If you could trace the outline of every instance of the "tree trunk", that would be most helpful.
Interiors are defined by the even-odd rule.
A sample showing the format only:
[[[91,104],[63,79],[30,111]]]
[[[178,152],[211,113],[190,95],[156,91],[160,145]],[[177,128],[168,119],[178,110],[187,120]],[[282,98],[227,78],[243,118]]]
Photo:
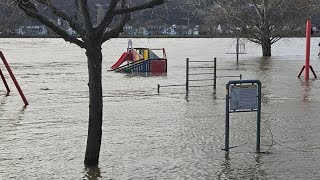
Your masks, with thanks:
[[[271,42],[269,38],[265,39],[264,38],[261,42],[261,43],[263,54],[264,57],[269,56],[271,56]]]
[[[268,0],[263,0],[262,5],[262,10],[261,25],[262,29],[261,30],[261,44],[263,53],[263,57],[270,56],[271,56],[271,46],[270,33],[269,24],[268,7]]]
[[[84,163],[87,165],[97,165],[99,161],[99,156],[101,144],[102,130],[102,113],[103,109],[102,88],[102,58],[101,45],[92,42],[90,46],[86,48],[86,53],[88,60],[89,82],[88,87],[89,85],[89,124],[88,129],[87,144],[85,158]]]

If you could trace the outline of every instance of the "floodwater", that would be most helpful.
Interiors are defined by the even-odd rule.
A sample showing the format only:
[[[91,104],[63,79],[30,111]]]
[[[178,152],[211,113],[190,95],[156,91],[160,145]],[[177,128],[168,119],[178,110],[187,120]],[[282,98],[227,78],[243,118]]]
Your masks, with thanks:
[[[4,86],[0,85],[0,179],[291,179],[320,179],[320,81],[310,74],[311,80],[307,82],[297,76],[305,61],[305,39],[301,38],[284,39],[273,45],[273,56],[269,58],[261,58],[261,47],[245,41],[247,54],[241,54],[238,64],[234,55],[225,53],[234,52],[235,39],[132,39],[134,47],[166,48],[168,59],[168,72],[166,76],[156,76],[150,77],[129,75],[107,71],[126,49],[128,39],[112,39],[104,44],[103,79],[104,111],[103,134],[99,167],[85,167],[83,163],[85,151],[88,120],[88,110],[87,63],[83,50],[60,39],[0,39],[0,49],[6,57],[30,105],[25,108],[21,99],[1,62],[0,67],[5,74],[12,92],[7,97]],[[261,153],[255,153],[256,125],[256,113],[234,113],[230,115],[230,152],[226,154],[224,149],[225,95],[225,85],[230,80],[237,80],[239,77],[220,77],[224,76],[237,76],[243,74],[243,79],[259,79],[262,84],[262,110],[261,139]],[[191,60],[212,60],[215,56],[218,60],[218,71],[217,89],[214,93],[212,87],[190,88],[187,95],[184,87],[161,88],[157,94],[157,85],[185,84],[185,60],[188,56]],[[319,38],[312,39],[311,64],[319,76],[320,60],[317,56]],[[213,82],[197,82],[202,86]],[[203,63],[198,66],[211,66],[211,63]],[[198,71],[195,64],[190,71]]]

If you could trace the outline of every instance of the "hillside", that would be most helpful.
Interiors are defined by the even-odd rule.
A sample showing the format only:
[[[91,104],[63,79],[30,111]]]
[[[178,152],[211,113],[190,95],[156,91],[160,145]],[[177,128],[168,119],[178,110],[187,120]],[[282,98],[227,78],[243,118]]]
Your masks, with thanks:
[[[160,25],[166,24],[169,25],[175,24],[180,25],[192,25],[199,24],[199,17],[194,6],[185,3],[186,0],[180,1],[173,1],[161,6],[151,9],[144,10],[139,12],[132,13],[132,20],[128,23],[133,26]],[[14,7],[9,7],[2,3],[0,3],[0,15],[1,21],[3,25],[0,29],[1,32],[5,29],[13,29],[19,27],[23,25],[29,25],[38,24],[38,22],[31,19],[25,16],[18,8]],[[77,15],[76,14],[76,10],[74,2],[70,1],[60,0],[52,0],[56,5],[58,7],[64,10],[73,16]],[[106,10],[109,1],[103,0],[90,0],[89,7],[93,21],[95,22],[96,20],[98,5],[102,5]],[[134,4],[139,4],[145,2],[147,0],[134,0]],[[54,20],[57,18],[49,12],[47,12],[47,16]],[[39,5],[39,11],[45,11],[47,10]],[[133,1],[130,1],[130,4],[133,5]]]

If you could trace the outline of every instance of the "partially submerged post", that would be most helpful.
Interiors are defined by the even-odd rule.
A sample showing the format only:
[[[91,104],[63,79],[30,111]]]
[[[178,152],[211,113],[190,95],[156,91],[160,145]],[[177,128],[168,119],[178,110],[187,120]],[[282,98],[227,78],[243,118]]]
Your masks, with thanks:
[[[214,90],[216,90],[216,82],[217,76],[216,71],[217,73],[216,69],[217,65],[217,61],[216,63],[217,59],[215,57],[214,60]]]
[[[7,91],[7,94],[6,95],[8,96],[10,92],[10,89],[3,74],[0,68],[0,75],[3,82]]]
[[[22,91],[12,71],[1,50],[0,52],[0,57],[2,60],[8,72],[16,87],[26,107],[29,104]],[[0,74],[3,81],[7,90],[7,95],[9,94],[10,90],[4,77],[1,70],[0,69]]]
[[[188,92],[189,88],[189,58],[186,58],[186,92]]]
[[[310,64],[310,47],[311,33],[312,29],[311,20],[309,19],[306,24],[306,55],[305,64],[302,68],[298,76],[300,79],[300,77],[304,69],[305,71],[305,81],[308,81],[309,79],[309,69],[311,70],[315,78],[317,78],[317,77],[314,71],[312,66]]]
[[[236,61],[239,62],[239,54],[247,54],[245,48],[245,44],[243,43],[240,44],[240,37],[237,37],[236,40],[236,49],[235,53],[225,53],[228,54],[236,54]],[[241,48],[242,46],[242,50]]]

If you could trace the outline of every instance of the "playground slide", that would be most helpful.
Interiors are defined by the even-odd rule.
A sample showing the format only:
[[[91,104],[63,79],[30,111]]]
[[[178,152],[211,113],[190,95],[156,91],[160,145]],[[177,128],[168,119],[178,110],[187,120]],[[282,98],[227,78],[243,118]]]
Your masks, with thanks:
[[[124,52],[117,62],[111,67],[111,69],[115,69],[121,65],[121,64],[127,60],[131,60],[131,54],[127,52]]]

